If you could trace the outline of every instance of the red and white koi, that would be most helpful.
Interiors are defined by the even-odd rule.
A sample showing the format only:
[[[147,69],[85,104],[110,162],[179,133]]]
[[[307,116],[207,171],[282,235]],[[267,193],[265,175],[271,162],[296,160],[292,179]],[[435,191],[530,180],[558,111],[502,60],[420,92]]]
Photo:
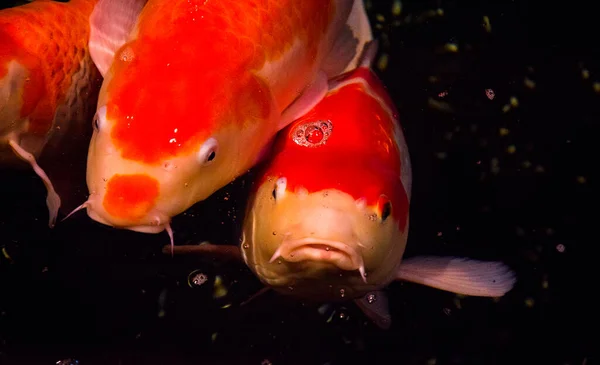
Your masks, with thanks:
[[[331,80],[328,94],[320,103],[281,132],[276,140],[272,157],[261,170],[245,218],[241,243],[241,256],[248,266],[266,286],[284,294],[320,301],[341,301],[353,299],[359,307],[381,327],[387,328],[390,324],[387,299],[381,290],[394,280],[406,280],[465,295],[500,297],[511,289],[515,282],[515,275],[507,266],[499,262],[486,262],[454,257],[418,257],[403,259],[408,233],[412,176],[410,159],[406,142],[398,120],[398,113],[384,85],[369,67],[376,53],[376,43],[369,43],[360,67]],[[232,254],[226,247],[207,244],[182,248],[177,247],[175,251]]]

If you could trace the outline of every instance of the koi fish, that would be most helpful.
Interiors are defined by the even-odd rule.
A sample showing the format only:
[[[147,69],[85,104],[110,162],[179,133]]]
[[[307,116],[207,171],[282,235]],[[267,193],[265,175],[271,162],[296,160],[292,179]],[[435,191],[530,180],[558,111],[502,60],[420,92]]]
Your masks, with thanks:
[[[0,157],[3,165],[21,166],[24,159],[42,180],[47,190],[47,205],[49,213],[49,227],[54,226],[61,203],[61,196],[69,192],[55,187],[49,176],[38,162],[43,151],[56,167],[69,168],[68,157],[72,144],[64,141],[68,136],[85,140],[85,125],[91,134],[91,125],[84,121],[89,120],[87,105],[96,97],[99,86],[99,74],[88,53],[89,17],[97,0],[72,0],[67,3],[48,1],[34,1],[28,4],[0,10]]]
[[[405,280],[464,295],[501,297],[514,286],[515,276],[507,266],[499,262],[487,262],[455,257],[416,257],[403,259],[408,234],[412,176],[409,152],[398,118],[398,113],[384,85],[370,68],[377,49],[376,42],[366,45],[360,67],[330,80],[328,93],[314,108],[282,131],[275,143],[272,156],[261,170],[244,221],[240,252],[232,252],[230,247],[207,244],[196,246],[178,246],[175,251],[220,254],[224,256],[239,256],[266,286],[284,294],[317,301],[343,301],[351,299],[380,327],[387,328],[391,323],[386,295],[381,290],[395,280]]]
[[[109,226],[147,233],[169,232],[172,242],[171,218],[210,195],[244,173],[262,158],[276,132],[313,107],[327,92],[327,79],[355,66],[363,44],[372,38],[370,26],[361,0],[264,0],[244,1],[166,0],[101,0],[92,15],[91,55],[104,77],[94,122],[95,128],[89,149],[87,171],[89,198],[82,206],[92,219]]]

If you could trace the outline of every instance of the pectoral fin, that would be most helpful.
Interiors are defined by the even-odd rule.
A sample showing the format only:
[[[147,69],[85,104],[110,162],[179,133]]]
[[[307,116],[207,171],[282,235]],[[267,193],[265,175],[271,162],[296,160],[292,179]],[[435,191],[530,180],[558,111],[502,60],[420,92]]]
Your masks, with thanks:
[[[115,53],[129,38],[141,11],[148,0],[99,0],[94,9],[90,17],[90,32],[89,49],[91,57],[93,61],[103,77],[109,69],[113,61]]]
[[[495,261],[481,261],[465,258],[451,257],[419,256],[411,258],[403,259],[396,276],[397,279],[421,284],[443,290],[465,295],[488,297],[500,297],[512,289],[516,281],[515,273],[505,264]]]
[[[319,71],[313,81],[309,84],[295,101],[293,102],[283,111],[278,128],[279,131],[284,128],[292,122],[309,112],[312,108],[320,102],[326,94],[329,86],[328,83],[327,76],[323,71]]]
[[[369,293],[362,297],[354,300],[355,304],[362,310],[364,314],[368,317],[381,329],[388,329],[391,325],[391,316],[389,312],[389,307],[387,295],[382,291],[375,291]]]

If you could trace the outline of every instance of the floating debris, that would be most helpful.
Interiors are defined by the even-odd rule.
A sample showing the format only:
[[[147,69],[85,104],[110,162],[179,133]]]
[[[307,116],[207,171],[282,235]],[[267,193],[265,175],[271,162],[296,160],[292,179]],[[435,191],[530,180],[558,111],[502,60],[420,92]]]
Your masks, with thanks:
[[[505,136],[509,134],[510,133],[509,129],[505,128],[500,128],[499,131],[500,136]]]
[[[489,100],[493,100],[495,97],[495,92],[491,89],[487,89],[486,88],[485,93]]]
[[[565,250],[566,249],[564,245],[563,244],[559,244],[556,246],[556,250],[560,253],[563,253]]]
[[[394,16],[398,16],[401,14],[402,8],[402,4],[400,0],[394,0],[394,1],[392,4],[392,15]]]
[[[508,154],[514,154],[516,151],[516,146],[514,145],[509,145],[506,150]]]
[[[211,337],[211,342],[213,342],[213,344],[216,340],[218,335],[218,333],[216,332],[212,334]]]
[[[444,45],[444,50],[448,51],[449,52],[458,52],[458,45],[455,43],[448,43]]]
[[[594,82],[593,85],[592,85],[595,92],[600,93],[600,82]]]
[[[200,270],[195,270],[188,275],[188,286],[192,287],[197,287],[202,285],[208,281],[208,276],[202,272],[198,271]]]
[[[483,26],[487,33],[491,32],[491,24],[488,16],[483,16]]]
[[[533,298],[529,297],[525,299],[525,306],[529,308],[532,308],[534,306],[535,302]]]
[[[584,69],[581,70],[581,74],[583,79],[589,79],[590,75],[590,74],[589,70],[588,70],[584,68]]]
[[[389,62],[389,56],[387,53],[383,53],[379,58],[377,62],[377,68],[381,71],[383,71],[388,68],[387,67]]]
[[[228,291],[224,284],[221,276],[217,275],[214,282],[214,287],[213,298],[221,298],[227,295]]]
[[[534,81],[526,77],[524,80],[524,86],[530,89],[534,89],[536,85]]]
[[[430,97],[429,99],[428,97],[428,103],[429,107],[430,107],[437,110],[449,113],[453,113],[454,112],[452,108],[448,103],[436,100],[435,99]]]
[[[441,160],[445,160],[447,157],[447,153],[445,152],[438,152],[437,154],[436,152],[436,157]]]
[[[56,362],[56,365],[79,365],[79,361],[75,359],[69,358],[68,359],[60,360]]]
[[[519,103],[517,98],[514,96],[513,95],[510,99],[510,103],[513,108],[514,108],[518,107]]]

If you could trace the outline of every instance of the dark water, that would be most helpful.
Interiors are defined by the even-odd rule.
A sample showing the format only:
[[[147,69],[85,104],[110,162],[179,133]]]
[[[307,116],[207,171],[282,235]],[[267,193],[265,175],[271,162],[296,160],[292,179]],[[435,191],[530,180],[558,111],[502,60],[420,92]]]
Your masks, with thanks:
[[[600,66],[593,38],[594,22],[592,9],[514,2],[500,2],[404,1],[401,16],[392,16],[392,1],[371,1],[370,17],[381,42],[380,54],[388,54],[387,68],[377,70],[398,106],[412,160],[414,183],[407,257],[419,254],[455,255],[506,262],[518,273],[517,287],[498,301],[482,298],[458,298],[453,294],[408,283],[393,283],[389,289],[393,327],[387,331],[377,330],[352,304],[335,307],[330,321],[313,306],[269,293],[239,307],[240,303],[262,287],[243,265],[189,257],[171,258],[160,253],[168,235],[150,235],[114,230],[91,222],[83,212],[48,230],[44,186],[32,172],[3,170],[0,197],[0,247],[7,253],[0,255],[0,364],[52,364],[71,357],[82,364],[592,364],[597,359],[592,294],[596,288],[595,258],[590,249],[597,244],[597,204],[591,193],[598,176],[596,167],[600,90],[594,91],[594,82],[600,82]],[[177,244],[205,241],[235,244],[250,176],[245,176],[173,221]],[[210,279],[202,286],[188,286],[188,275],[198,269]],[[225,297],[213,299],[216,274],[228,289]],[[443,51],[446,43],[456,44],[458,52]],[[483,15],[490,17],[491,33],[484,28]],[[427,11],[443,8],[443,16]],[[486,94],[486,88],[494,92],[492,101]],[[507,110],[513,97],[519,103]]]

